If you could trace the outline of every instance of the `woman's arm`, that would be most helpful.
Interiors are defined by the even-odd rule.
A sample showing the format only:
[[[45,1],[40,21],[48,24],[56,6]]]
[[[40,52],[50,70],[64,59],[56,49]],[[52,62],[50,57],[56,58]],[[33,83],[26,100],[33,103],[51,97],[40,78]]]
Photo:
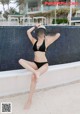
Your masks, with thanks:
[[[56,33],[56,35],[54,36],[48,36],[50,35],[46,36],[46,48],[50,45],[60,37],[60,33]]]
[[[36,29],[39,25],[40,27],[40,24],[38,24],[33,27],[31,27],[31,28],[27,30],[27,34],[29,38],[32,43],[33,44],[34,44],[36,40],[32,35],[33,34],[31,34],[34,29],[35,31],[35,27]]]
[[[27,30],[27,33],[28,37],[32,43],[33,45],[35,43],[36,39],[32,36],[31,32],[35,29],[35,25],[34,27],[31,27],[31,28]]]

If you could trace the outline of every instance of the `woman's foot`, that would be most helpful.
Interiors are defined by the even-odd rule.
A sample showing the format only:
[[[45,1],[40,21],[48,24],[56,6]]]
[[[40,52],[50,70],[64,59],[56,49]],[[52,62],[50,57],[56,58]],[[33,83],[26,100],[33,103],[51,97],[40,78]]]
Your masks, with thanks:
[[[30,109],[32,102],[32,100],[28,100],[26,104],[25,102],[24,109],[26,110]]]

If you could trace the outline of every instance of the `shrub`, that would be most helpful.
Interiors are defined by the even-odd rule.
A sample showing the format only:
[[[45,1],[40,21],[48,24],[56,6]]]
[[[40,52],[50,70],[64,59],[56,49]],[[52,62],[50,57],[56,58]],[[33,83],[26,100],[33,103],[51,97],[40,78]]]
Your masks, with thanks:
[[[59,18],[61,19],[56,19],[56,23],[59,24],[64,23],[68,23],[68,20],[65,18]],[[52,24],[55,24],[55,19],[53,19]]]

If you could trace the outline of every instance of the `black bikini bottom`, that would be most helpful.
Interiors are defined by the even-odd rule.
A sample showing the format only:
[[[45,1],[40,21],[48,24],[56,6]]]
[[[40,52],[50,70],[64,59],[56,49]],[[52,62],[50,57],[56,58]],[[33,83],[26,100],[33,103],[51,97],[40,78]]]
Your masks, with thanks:
[[[45,64],[49,62],[38,62],[34,61],[34,62],[37,66],[39,68]]]

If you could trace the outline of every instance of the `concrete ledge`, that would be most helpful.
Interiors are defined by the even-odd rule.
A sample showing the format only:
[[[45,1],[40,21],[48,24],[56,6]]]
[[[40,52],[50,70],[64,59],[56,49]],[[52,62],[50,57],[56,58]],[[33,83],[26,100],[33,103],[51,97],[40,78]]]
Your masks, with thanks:
[[[41,89],[55,86],[64,84],[78,80],[80,80],[80,62],[74,62],[72,63],[62,64],[50,66],[49,67],[48,71],[40,77],[39,81],[38,81],[36,89],[39,90],[37,89]],[[3,96],[16,94],[26,92],[30,91],[29,90],[30,84],[31,74],[33,74],[29,71],[25,69],[18,69],[20,70],[16,70],[6,71],[0,72],[0,96]]]

